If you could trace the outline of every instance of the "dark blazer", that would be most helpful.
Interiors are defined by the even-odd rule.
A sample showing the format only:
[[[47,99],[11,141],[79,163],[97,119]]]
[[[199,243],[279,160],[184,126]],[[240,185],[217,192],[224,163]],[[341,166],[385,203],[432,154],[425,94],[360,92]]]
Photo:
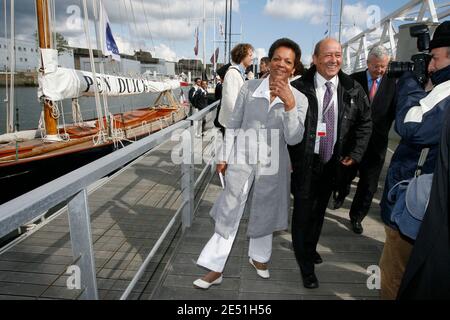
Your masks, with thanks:
[[[338,74],[339,79],[338,92],[338,138],[335,146],[334,153],[340,159],[348,155],[358,163],[361,162],[363,156],[366,150],[372,130],[372,124],[368,99],[360,84],[341,71]],[[288,147],[293,169],[293,193],[300,192],[302,197],[308,197],[310,184],[312,176],[312,167],[314,156],[314,152],[318,119],[318,103],[314,83],[315,67],[311,67],[304,76],[292,82],[291,85],[302,93],[306,95],[309,105],[305,122],[305,132],[302,142],[296,145]]]
[[[215,100],[221,100],[222,96],[222,87],[223,87],[221,82],[217,83],[217,84],[215,88],[215,92],[214,94]]]
[[[195,93],[192,99],[193,100],[193,104],[197,109],[201,110],[207,107],[208,105],[208,100],[207,91],[206,93],[203,89],[199,88]]]
[[[196,91],[197,90],[199,90],[195,87],[193,85],[188,92],[188,99],[191,104],[194,104],[193,98],[194,94]]]
[[[395,117],[396,99],[396,81],[394,78],[390,78],[384,75],[382,79],[379,87],[371,104],[370,103],[372,122],[373,122],[372,133],[368,148],[371,156],[376,155],[380,156],[380,160],[384,160],[385,155],[388,143],[389,132]],[[351,77],[361,85],[368,97],[369,95],[369,91],[366,71],[361,71],[351,75]]]

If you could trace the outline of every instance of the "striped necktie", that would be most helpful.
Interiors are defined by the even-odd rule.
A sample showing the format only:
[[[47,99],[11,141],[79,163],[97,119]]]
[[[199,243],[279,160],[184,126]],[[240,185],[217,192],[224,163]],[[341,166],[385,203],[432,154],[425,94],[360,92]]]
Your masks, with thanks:
[[[326,84],[327,89],[324,96],[323,105],[323,121],[326,125],[326,135],[320,138],[319,154],[321,159],[322,159],[323,163],[327,163],[331,158],[333,153],[334,143],[334,131],[335,117],[333,96],[332,83],[328,81]]]

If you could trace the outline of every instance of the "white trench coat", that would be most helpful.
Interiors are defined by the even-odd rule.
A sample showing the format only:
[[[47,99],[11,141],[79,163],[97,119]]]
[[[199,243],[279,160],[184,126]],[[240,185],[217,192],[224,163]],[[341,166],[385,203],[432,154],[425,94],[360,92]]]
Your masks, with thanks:
[[[222,155],[218,157],[227,161],[228,165],[225,175],[225,188],[211,209],[210,214],[215,221],[215,232],[227,239],[237,222],[239,210],[245,183],[249,180],[249,188],[251,187],[246,206],[250,206],[250,215],[247,232],[249,237],[256,238],[270,234],[276,231],[287,229],[290,197],[290,161],[286,144],[296,144],[302,141],[304,130],[304,123],[308,106],[307,97],[291,86],[290,87],[296,102],[296,107],[286,113],[284,105],[278,96],[270,105],[269,78],[247,81],[240,90],[232,115],[227,125],[226,135]]]

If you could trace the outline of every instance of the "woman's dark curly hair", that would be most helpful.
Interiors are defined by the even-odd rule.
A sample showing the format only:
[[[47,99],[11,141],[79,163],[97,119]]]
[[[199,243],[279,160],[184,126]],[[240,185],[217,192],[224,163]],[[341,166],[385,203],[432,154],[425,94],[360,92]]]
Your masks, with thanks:
[[[294,63],[295,73],[304,71],[303,70],[303,66],[301,62],[301,50],[298,44],[292,40],[288,38],[283,38],[276,40],[271,46],[269,50],[268,56],[270,60],[272,60],[274,53],[277,49],[281,47],[285,47],[289,48],[293,50],[295,54],[295,59]]]
[[[231,58],[234,63],[239,64],[240,64],[243,59],[247,56],[250,50],[254,51],[254,49],[252,45],[247,43],[240,43],[242,44],[237,44],[231,51]]]

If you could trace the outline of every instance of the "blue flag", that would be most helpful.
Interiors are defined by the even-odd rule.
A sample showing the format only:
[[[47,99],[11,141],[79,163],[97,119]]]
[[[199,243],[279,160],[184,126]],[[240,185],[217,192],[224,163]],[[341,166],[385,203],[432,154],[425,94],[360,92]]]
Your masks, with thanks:
[[[118,47],[111,31],[111,27],[107,13],[102,2],[100,5],[100,26],[102,42],[102,51],[104,55],[113,57],[111,58],[117,61],[120,61],[120,55]]]

